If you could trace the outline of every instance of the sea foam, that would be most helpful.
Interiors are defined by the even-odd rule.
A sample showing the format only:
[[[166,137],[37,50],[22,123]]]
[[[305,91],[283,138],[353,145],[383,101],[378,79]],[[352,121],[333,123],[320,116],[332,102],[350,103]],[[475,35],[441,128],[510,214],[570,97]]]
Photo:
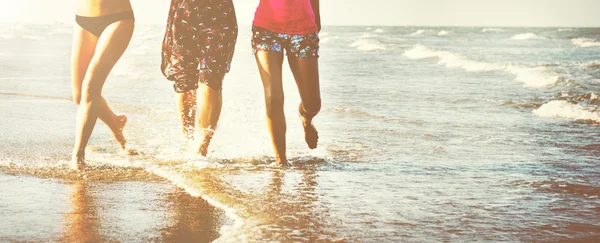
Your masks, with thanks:
[[[443,30],[439,32],[438,35],[439,36],[446,36],[450,33],[447,31]]]
[[[519,34],[515,35],[510,39],[517,40],[531,40],[540,39],[544,39],[546,38],[537,35],[533,33],[525,33],[523,34]]]
[[[486,33],[489,32],[494,32],[499,33],[497,32],[502,32],[505,30],[498,28],[485,28],[481,30],[483,31],[482,32]]]
[[[422,29],[418,30],[412,33],[411,36],[419,36],[429,31],[430,30],[425,30]]]
[[[516,76],[515,80],[523,82],[525,87],[533,87],[537,88],[549,86],[556,83],[560,78],[552,73],[544,67],[533,68],[499,64],[473,60],[465,56],[447,51],[439,51],[423,45],[417,45],[405,52],[404,56],[413,59],[437,58],[439,59],[438,63],[451,68],[461,68],[469,72],[503,71],[512,74]]]
[[[600,115],[596,112],[591,111],[582,106],[578,104],[573,104],[563,100],[554,100],[556,101],[551,101],[543,105],[537,109],[533,111],[533,114],[540,117],[557,118],[561,118],[575,120],[588,120],[596,122],[600,122]]]
[[[588,38],[576,38],[571,40],[573,44],[582,47],[600,47],[600,41],[594,39]]]
[[[376,40],[372,39],[359,39],[350,44],[350,46],[355,48],[360,51],[374,51],[387,50],[386,46],[382,43]]]

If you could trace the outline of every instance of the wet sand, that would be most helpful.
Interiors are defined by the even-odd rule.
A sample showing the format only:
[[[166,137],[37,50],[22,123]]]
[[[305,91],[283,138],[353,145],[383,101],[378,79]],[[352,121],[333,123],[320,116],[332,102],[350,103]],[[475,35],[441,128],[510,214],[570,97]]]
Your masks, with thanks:
[[[17,167],[1,167],[0,172],[0,218],[0,242],[95,242],[106,241],[129,242],[209,242],[219,238],[219,230],[223,224],[228,224],[228,220],[222,211],[215,208],[202,199],[192,196],[162,179],[141,170],[114,170],[107,168],[98,168],[93,171],[81,173],[70,172],[58,169],[22,170]]]

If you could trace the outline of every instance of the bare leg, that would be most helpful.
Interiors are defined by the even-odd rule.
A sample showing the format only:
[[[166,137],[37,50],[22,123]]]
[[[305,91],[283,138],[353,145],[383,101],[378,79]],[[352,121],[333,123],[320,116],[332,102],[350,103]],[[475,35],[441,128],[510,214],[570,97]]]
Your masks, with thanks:
[[[286,154],[286,124],[284,110],[284,95],[282,85],[282,71],[283,53],[277,52],[258,51],[255,56],[263,84],[264,90],[266,108],[267,122],[276,156],[277,163],[284,165],[288,165]]]
[[[94,55],[98,42],[98,38],[82,28],[78,25],[75,25],[71,64],[72,66],[72,87],[73,101],[78,105],[80,104],[82,93],[82,85],[90,63]],[[119,143],[123,150],[125,147],[126,142],[122,131],[127,121],[126,116],[117,116],[110,108],[102,96],[100,97],[98,107],[98,118],[104,122],[111,130],[115,138]]]
[[[299,112],[305,133],[305,141],[310,149],[314,149],[317,147],[318,139],[318,133],[311,120],[318,114],[321,108],[321,103],[318,66],[318,58],[297,58],[292,56],[288,56],[288,61],[293,74],[296,81],[301,99],[301,103],[299,105]]]
[[[222,93],[219,91],[213,89],[206,85],[200,85],[199,90],[203,94],[201,99],[202,101],[199,112],[200,112],[199,121],[198,120],[199,125],[202,129],[203,134],[202,135],[203,139],[197,152],[203,156],[206,156],[209,145],[217,125],[220,115],[222,107]],[[223,76],[220,77],[222,80]]]
[[[184,93],[178,93],[178,108],[182,125],[182,131],[184,136],[190,143],[194,138],[195,123],[196,107],[196,90],[192,90]]]
[[[72,169],[79,169],[85,166],[84,160],[85,156],[85,149],[100,113],[107,111],[102,109],[106,103],[101,95],[101,91],[106,78],[129,44],[134,28],[134,20],[125,20],[114,23],[107,27],[98,40],[94,53],[81,84],[81,94],[80,103],[77,113],[77,121],[76,136],[71,165]],[[108,120],[112,124],[113,121]]]

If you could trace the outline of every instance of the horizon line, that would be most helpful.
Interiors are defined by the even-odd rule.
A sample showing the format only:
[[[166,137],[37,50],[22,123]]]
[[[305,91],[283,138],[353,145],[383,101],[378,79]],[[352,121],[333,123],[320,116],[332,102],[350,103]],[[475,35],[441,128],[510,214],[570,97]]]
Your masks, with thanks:
[[[439,28],[448,27],[473,28],[600,28],[600,25],[583,25],[579,26],[563,25],[524,25],[520,26],[514,25],[443,25],[421,24],[423,25],[401,24],[396,25],[388,24],[372,24],[374,25],[360,24],[355,25],[349,24],[327,24],[322,27],[441,27]],[[50,23],[37,23],[26,21],[1,21],[0,19],[0,24],[19,24],[38,25],[61,24],[72,24],[76,21],[61,21],[57,20]],[[140,23],[136,23],[136,25],[161,25],[165,23],[141,22]],[[240,26],[251,26],[252,24],[237,24]]]

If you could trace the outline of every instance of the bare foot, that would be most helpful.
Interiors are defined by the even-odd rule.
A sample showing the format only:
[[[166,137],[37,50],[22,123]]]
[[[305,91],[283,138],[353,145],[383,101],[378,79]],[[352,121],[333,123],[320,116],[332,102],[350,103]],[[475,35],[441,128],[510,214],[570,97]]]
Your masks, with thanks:
[[[312,123],[312,120],[307,120],[304,116],[300,115],[305,134],[305,140],[307,144],[310,149],[314,149],[317,148],[319,135],[318,137],[318,132]]]
[[[291,167],[292,165],[291,163],[286,160],[280,161],[281,160],[277,160],[276,162],[278,166],[283,167]]]
[[[208,129],[204,129],[203,139],[200,145],[198,150],[198,154],[202,154],[200,155],[205,156],[207,155],[208,147],[214,134],[214,130],[209,128]]]
[[[120,145],[123,150],[127,149],[126,148],[126,141],[123,134],[123,129],[127,122],[127,117],[123,115],[119,116],[117,116],[116,119],[113,124],[110,128],[115,138]]]
[[[136,155],[140,155],[140,153],[135,149],[130,148],[126,148],[126,149],[121,150],[121,154],[126,155],[132,156]]]
[[[82,170],[88,167],[88,165],[83,161],[85,161],[84,156],[85,158],[85,154],[83,153],[79,154],[74,154],[72,157],[72,159],[69,165],[70,169],[75,170]]]

